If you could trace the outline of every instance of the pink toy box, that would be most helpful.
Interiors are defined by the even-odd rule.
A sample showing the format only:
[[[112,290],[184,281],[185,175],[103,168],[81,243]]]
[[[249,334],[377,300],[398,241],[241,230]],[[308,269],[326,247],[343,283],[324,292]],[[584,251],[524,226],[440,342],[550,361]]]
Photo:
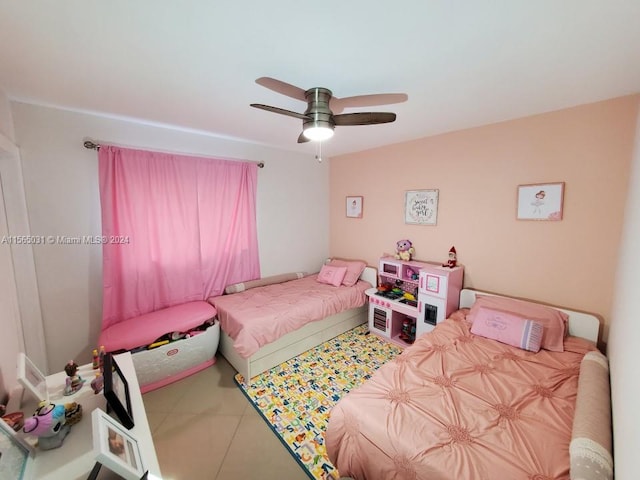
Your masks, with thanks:
[[[99,343],[108,352],[131,351],[133,362],[142,393],[154,390],[197,372],[215,363],[215,356],[218,346],[220,331],[218,322],[214,320],[216,309],[206,301],[197,301],[174,306],[129,319],[109,327],[101,333]],[[154,342],[162,338],[171,337],[171,334],[183,338],[153,347]]]

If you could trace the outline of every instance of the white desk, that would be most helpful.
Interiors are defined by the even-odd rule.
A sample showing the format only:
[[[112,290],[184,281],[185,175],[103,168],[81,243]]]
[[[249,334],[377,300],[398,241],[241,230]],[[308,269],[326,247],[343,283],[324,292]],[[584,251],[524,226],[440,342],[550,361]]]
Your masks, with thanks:
[[[96,408],[106,410],[106,401],[102,392],[96,395],[89,384],[97,372],[88,364],[80,367],[78,373],[85,381],[83,387],[73,395],[63,396],[66,375],[64,371],[47,377],[47,386],[50,401],[54,403],[65,403],[76,402],[83,406],[83,415],[80,421],[72,426],[61,447],[50,450],[36,450],[34,461],[27,466],[26,477],[36,480],[86,480],[95,464],[93,448],[91,412]],[[144,469],[149,471],[149,479],[162,478],[137,379],[130,354],[129,352],[113,356],[128,382],[134,426],[129,432],[137,439],[144,464]],[[120,478],[109,471],[106,467],[102,467],[98,479]],[[33,414],[35,408],[25,411],[25,416]]]

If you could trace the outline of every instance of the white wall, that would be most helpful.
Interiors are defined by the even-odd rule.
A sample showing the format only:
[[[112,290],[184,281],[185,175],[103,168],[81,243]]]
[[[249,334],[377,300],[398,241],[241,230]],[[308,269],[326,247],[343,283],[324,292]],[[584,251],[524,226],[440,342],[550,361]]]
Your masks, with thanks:
[[[636,139],[632,170],[629,181],[631,185],[625,210],[625,224],[619,256],[615,298],[608,343],[608,355],[610,363],[614,433],[614,443],[615,475],[617,480],[629,480],[638,478],[637,457],[640,440],[640,414],[637,407],[640,403],[640,383],[638,379],[638,347],[640,343],[640,321],[639,317],[640,301],[638,290],[640,283],[640,251],[638,247],[640,236],[640,115],[636,127]]]
[[[2,330],[0,337],[0,402],[4,402],[6,393],[15,394],[12,400],[19,406],[19,393],[21,389],[17,384],[16,374],[17,352],[25,351],[32,361],[43,370],[47,368],[46,353],[33,255],[31,245],[17,242],[18,238],[23,238],[30,234],[19,151],[13,141],[14,129],[8,98],[1,89],[0,91],[0,235],[2,239],[0,246],[0,323]],[[28,338],[23,335],[26,331],[30,332]]]
[[[6,239],[10,237],[7,220],[2,183],[2,173],[0,172],[0,297],[0,325],[2,325],[2,335],[0,335],[0,404],[6,404],[7,396],[13,387],[17,384],[16,373],[17,365],[16,361],[18,352],[24,351],[24,342],[19,311],[17,291],[11,252],[12,246]]]
[[[7,96],[4,91],[0,87],[0,133],[13,142],[15,140],[14,135],[14,128],[11,111],[10,102]]]
[[[22,157],[26,196],[32,235],[73,236],[100,234],[100,215],[96,152],[82,147],[85,138],[129,147],[259,161],[265,161],[266,167],[258,170],[258,231],[262,276],[298,270],[317,271],[328,252],[328,161],[320,164],[313,159],[313,154],[304,155],[211,136],[123,120],[14,102],[12,108],[17,143]],[[35,260],[50,371],[60,370],[71,357],[81,362],[89,361],[91,349],[95,348],[101,324],[101,247],[86,245],[42,245],[34,248]]]

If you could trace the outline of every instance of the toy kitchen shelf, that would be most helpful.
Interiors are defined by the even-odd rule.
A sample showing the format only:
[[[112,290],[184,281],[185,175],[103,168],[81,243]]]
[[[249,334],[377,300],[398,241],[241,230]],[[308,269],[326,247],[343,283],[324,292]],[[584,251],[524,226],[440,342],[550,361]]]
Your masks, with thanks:
[[[437,323],[441,322],[458,308],[460,291],[463,283],[463,266],[448,267],[432,262],[404,261],[389,257],[381,257],[379,264],[379,287],[369,289],[365,292],[369,299],[368,323],[370,331],[402,347],[412,344],[417,337],[433,329]]]

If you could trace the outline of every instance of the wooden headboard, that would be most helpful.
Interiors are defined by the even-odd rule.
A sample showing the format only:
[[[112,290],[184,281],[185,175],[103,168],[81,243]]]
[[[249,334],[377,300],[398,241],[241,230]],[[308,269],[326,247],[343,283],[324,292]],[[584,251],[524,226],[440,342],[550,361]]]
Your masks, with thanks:
[[[569,335],[584,338],[597,344],[600,326],[600,322],[598,318],[590,314],[570,310],[553,306],[549,306],[565,313],[569,316]],[[462,289],[460,295],[460,308],[470,308],[476,300],[476,294],[496,296],[504,296],[476,290],[466,289]]]

